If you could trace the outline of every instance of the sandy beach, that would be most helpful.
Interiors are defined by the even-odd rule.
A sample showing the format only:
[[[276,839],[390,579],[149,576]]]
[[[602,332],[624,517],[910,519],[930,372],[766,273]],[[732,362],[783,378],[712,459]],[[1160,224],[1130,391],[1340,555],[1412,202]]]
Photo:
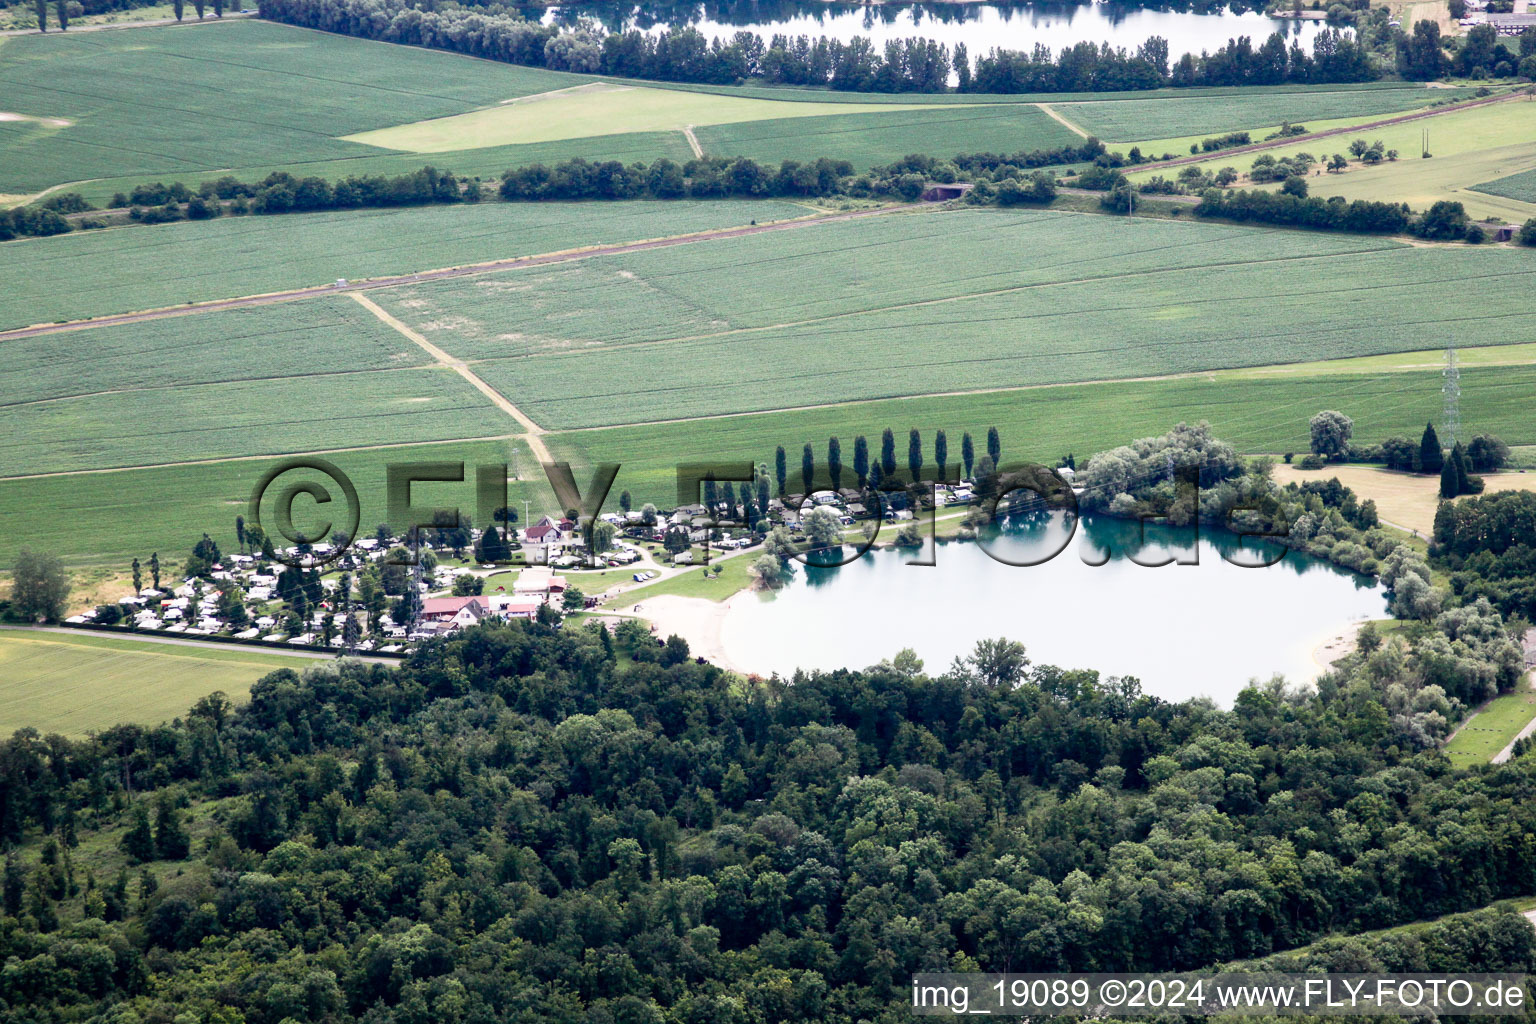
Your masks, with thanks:
[[[1355,651],[1357,644],[1357,635],[1365,621],[1356,621],[1331,634],[1313,649],[1312,658],[1318,668],[1315,676],[1331,670],[1334,664]]]
[[[638,601],[638,612],[634,604],[615,611],[619,614],[639,617],[651,621],[657,635],[663,638],[674,634],[686,640],[692,653],[731,671],[748,674],[749,670],[732,662],[725,650],[722,639],[724,622],[732,607],[743,600],[754,600],[751,590],[742,590],[722,603],[701,598],[664,595]]]

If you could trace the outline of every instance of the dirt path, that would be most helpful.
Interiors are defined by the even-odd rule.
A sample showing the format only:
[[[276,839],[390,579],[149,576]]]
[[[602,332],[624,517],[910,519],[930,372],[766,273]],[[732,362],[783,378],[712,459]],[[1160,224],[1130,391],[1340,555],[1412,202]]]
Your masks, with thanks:
[[[704,156],[704,151],[693,130],[694,125],[687,125],[682,130],[695,158],[701,160]]]
[[[1080,137],[1085,139],[1091,137],[1088,132],[1062,115],[1049,103],[1038,103],[1033,104],[1050,117]]]
[[[56,333],[127,324],[200,313],[294,301],[328,294],[349,293],[476,275],[489,272],[525,268],[667,247],[809,227],[908,211],[921,208],[917,203],[735,227],[633,242],[604,245],[488,261],[454,267],[355,281],[342,285],[319,285],[282,291],[104,316],[92,319],[31,326],[0,331],[0,342]]]
[[[382,322],[416,344],[441,365],[452,369],[493,403],[523,426],[525,433],[520,436],[527,442],[535,457],[541,463],[554,461],[542,439],[544,430],[503,395],[468,368],[466,363],[454,357],[396,318],[363,293],[353,292],[352,297]]]
[[[1410,113],[1352,126],[1334,128],[1304,135],[1278,139],[1206,153],[1195,154],[1170,160],[1149,162],[1124,168],[1135,173],[1194,164],[1308,142],[1312,140],[1343,135],[1353,135],[1403,123],[1444,115],[1527,96],[1533,90],[1530,86],[1507,93]]]

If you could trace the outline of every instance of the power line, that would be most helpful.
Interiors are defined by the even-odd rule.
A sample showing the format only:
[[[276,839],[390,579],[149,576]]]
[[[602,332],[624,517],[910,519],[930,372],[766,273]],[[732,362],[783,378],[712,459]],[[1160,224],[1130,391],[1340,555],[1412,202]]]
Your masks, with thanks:
[[[1460,394],[1460,378],[1455,345],[1453,341],[1446,349],[1446,365],[1443,372],[1445,382],[1442,388],[1445,403],[1444,422],[1448,437],[1448,442],[1452,447],[1456,444],[1460,428],[1459,404]]]

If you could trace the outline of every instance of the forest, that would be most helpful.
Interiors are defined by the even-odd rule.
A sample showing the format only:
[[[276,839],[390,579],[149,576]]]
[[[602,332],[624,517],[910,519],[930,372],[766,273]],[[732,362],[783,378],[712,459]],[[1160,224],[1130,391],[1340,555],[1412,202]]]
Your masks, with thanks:
[[[11,1021],[593,1021],[704,1022],[904,1020],[904,981],[913,970],[1165,970],[1271,956],[1327,937],[1479,908],[1530,892],[1536,876],[1536,759],[1461,773],[1393,728],[1393,685],[1380,677],[1414,672],[1397,637],[1345,664],[1309,696],[1277,682],[1252,685],[1228,712],[1201,700],[1174,706],[1142,693],[1136,680],[1032,663],[1021,645],[983,640],[970,657],[931,673],[907,651],[868,669],[743,683],[631,622],[618,629],[519,623],[478,627],[417,652],[398,671],[348,661],[264,677],[241,708],[215,694],[162,727],[122,726],[80,743],[23,730],[0,746],[0,836],[14,847],[4,867],[0,1019]],[[1286,963],[1498,970],[1536,967],[1536,934],[1511,910],[1491,909],[1400,937],[1336,939],[1285,956]]]

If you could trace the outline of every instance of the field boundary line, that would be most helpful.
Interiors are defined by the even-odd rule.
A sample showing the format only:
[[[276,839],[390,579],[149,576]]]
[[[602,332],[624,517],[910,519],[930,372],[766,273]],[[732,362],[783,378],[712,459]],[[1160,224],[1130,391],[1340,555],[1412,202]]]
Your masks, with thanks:
[[[321,296],[345,294],[566,262],[608,255],[621,255],[639,251],[795,229],[874,216],[911,212],[923,209],[921,204],[899,204],[864,210],[824,214],[619,243],[609,243],[473,263],[353,281],[345,285],[326,284],[100,316],[94,318],[0,330],[0,342],[66,332],[136,323],[157,319],[302,300]]]
[[[13,409],[118,395],[177,390],[185,388],[284,381],[373,373],[397,373],[436,368],[431,362],[412,365],[317,371],[288,374],[163,384],[153,384],[62,395],[11,402],[0,401],[0,409]]]
[[[1357,125],[1334,128],[1304,135],[1270,140],[1248,145],[1189,155],[1170,160],[1154,161],[1126,166],[1133,173],[1200,163],[1287,146],[1293,146],[1312,140],[1364,132],[1408,122],[1436,117],[1522,97],[1529,98],[1534,88],[1527,85],[1496,96],[1484,97],[1434,108],[1412,112]],[[1115,143],[1116,146],[1126,146],[1132,143]]]
[[[526,431],[521,437],[529,446],[536,459],[542,463],[554,461],[541,438],[545,430],[506,397],[469,369],[464,361],[456,358],[395,317],[362,292],[352,292],[351,297],[386,325],[416,344],[441,365],[452,369],[493,403],[496,407],[516,420]]]
[[[1015,385],[850,399],[806,405],[600,425],[559,428],[549,431],[547,436],[557,439],[563,435],[673,425],[747,417],[819,411],[889,402],[898,402],[1014,393],[1053,389],[1205,379],[1207,383],[1216,384],[1252,369],[1247,367],[1223,367],[1166,374]],[[1313,376],[1330,378],[1345,377],[1359,378],[1362,383],[1370,383],[1382,377],[1436,373],[1438,370],[1387,370],[1379,373],[1359,372],[1329,373],[1321,371]],[[1488,364],[1507,367],[1530,367],[1532,363]],[[1382,520],[1386,524],[1417,535],[1417,531]],[[1272,367],[1291,364],[1265,364]],[[1293,404],[1304,404],[1309,398]]]
[[[934,298],[910,300],[883,306],[826,314],[819,316],[764,325],[733,328],[709,333],[679,336],[615,346],[614,350],[640,350],[660,346],[714,340],[738,335],[799,328],[862,316],[877,315],[903,310],[983,299],[1054,287],[1068,287],[1176,273],[1244,268],[1308,260],[1327,260],[1394,252],[1396,246],[1337,253],[1311,253],[1251,260],[1219,262],[1179,267],[1159,267],[1102,275],[1011,285]],[[541,358],[537,353],[532,355],[503,357],[508,359]],[[1344,291],[1370,290],[1367,286],[1340,288]],[[1190,302],[1217,302],[1226,300],[1201,298]],[[1105,312],[1104,308],[1081,311],[1086,313]],[[1530,271],[1510,271],[1510,275],[1524,275]],[[1158,250],[1137,250],[1137,255]],[[1105,307],[1113,311],[1131,307]]]
[[[424,446],[503,441],[522,439],[522,434],[499,434],[485,436],[396,442],[294,452],[270,452],[260,454],[186,460],[177,462],[56,471],[0,476],[0,482],[145,471],[193,466],[255,461],[300,456],[318,456],[366,451],[375,451]]]
[[[1050,103],[1041,102],[1033,104],[1048,116],[1082,138],[1086,139],[1091,137],[1090,133],[1060,113],[1050,104]]]

